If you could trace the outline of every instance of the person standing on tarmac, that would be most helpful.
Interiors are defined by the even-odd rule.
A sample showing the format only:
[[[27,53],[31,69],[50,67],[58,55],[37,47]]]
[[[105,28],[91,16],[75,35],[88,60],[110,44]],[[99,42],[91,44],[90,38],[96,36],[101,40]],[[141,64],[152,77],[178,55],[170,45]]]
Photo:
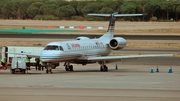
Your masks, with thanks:
[[[30,57],[26,57],[26,62],[27,70],[30,70]]]
[[[35,58],[36,64],[36,71],[37,69],[40,70],[39,68],[40,66],[39,67],[40,63],[40,59],[39,58]]]
[[[44,69],[44,67],[41,61],[40,62],[39,68],[43,71]]]
[[[1,64],[4,68],[6,65],[6,58],[4,57],[3,56],[1,60]]]

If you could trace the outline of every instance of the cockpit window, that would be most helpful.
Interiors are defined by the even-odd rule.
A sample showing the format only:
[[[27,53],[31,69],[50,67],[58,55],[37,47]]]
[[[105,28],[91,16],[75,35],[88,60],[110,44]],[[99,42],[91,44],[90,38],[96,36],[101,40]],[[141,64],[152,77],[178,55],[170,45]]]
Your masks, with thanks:
[[[62,46],[59,46],[59,49],[62,51],[64,51]]]
[[[49,45],[45,47],[44,50],[59,50],[58,46],[54,45]]]

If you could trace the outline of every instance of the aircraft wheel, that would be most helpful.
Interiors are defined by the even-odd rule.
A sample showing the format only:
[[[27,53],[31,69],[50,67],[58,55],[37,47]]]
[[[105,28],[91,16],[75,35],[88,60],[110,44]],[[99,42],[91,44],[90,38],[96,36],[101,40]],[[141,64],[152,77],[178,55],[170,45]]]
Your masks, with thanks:
[[[67,70],[65,71],[69,71],[69,69],[68,68],[64,68]]]
[[[108,71],[108,68],[105,64],[103,69],[102,65],[100,68],[101,71]]]
[[[13,69],[11,69],[11,73],[14,74],[15,74],[15,70]]]
[[[51,73],[53,73],[51,68],[49,71]]]
[[[73,71],[73,65],[70,65],[69,67],[70,71]]]
[[[100,71],[103,71],[102,65],[100,68]]]
[[[69,69],[67,65],[65,67],[66,72],[67,71],[69,71]]]
[[[22,74],[25,74],[26,73],[25,70],[22,70]]]
[[[105,64],[104,67],[104,71],[108,71],[108,68]]]
[[[46,69],[46,74],[48,74],[48,69]]]

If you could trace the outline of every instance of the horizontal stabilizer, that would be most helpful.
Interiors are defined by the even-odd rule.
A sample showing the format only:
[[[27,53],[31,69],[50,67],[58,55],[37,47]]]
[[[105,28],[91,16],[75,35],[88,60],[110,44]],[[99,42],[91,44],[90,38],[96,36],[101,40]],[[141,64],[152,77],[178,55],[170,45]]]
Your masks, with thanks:
[[[118,14],[113,16],[118,17],[131,16],[143,16],[143,14]]]
[[[112,14],[88,14],[86,15],[95,16],[103,16],[108,17]]]
[[[120,14],[116,13],[110,14],[90,14],[92,13],[86,15],[95,16],[99,16],[110,17],[111,15],[115,17],[119,17],[132,16],[143,16],[145,14]]]

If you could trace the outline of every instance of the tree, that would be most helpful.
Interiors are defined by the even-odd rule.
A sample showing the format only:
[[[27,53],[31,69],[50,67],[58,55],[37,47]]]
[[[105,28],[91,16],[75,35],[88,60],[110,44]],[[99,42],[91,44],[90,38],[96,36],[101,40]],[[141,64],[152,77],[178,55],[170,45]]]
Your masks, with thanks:
[[[56,2],[58,6],[59,7],[65,6],[70,4],[69,3],[68,1],[64,0],[61,0]],[[70,2],[74,2],[72,1],[71,1]]]
[[[3,13],[5,18],[11,18],[9,17],[16,19],[21,19],[27,17],[27,11],[26,13],[28,6],[29,6],[31,2],[30,1],[18,0],[12,0],[8,1],[5,1],[3,5],[2,4],[3,8],[2,6]]]
[[[114,2],[117,2],[117,9],[116,9],[120,14],[121,12],[121,7],[124,3],[124,0],[117,0]]]
[[[11,12],[14,17],[14,18],[19,19],[21,18],[21,12],[20,5],[20,1],[12,1]]]
[[[3,6],[2,7],[2,12],[4,16],[4,18],[8,18],[8,19],[13,17],[12,10],[11,8],[13,3],[11,2],[13,1],[5,1]]]
[[[3,18],[4,17],[3,14],[2,8],[0,8],[0,18]],[[5,0],[0,0],[0,7],[3,7]]]
[[[148,3],[148,0],[143,0],[138,2],[140,2],[142,12],[145,13],[145,4]]]
[[[83,19],[84,16],[87,21],[87,17],[86,14],[89,13],[111,13],[115,12],[122,13],[143,13],[141,12],[148,14],[143,19],[148,20],[154,16],[163,20],[165,19],[169,19],[169,17],[174,17],[174,19],[178,20],[179,18],[180,9],[180,5],[179,1],[175,0],[169,0],[167,3],[167,0],[73,0],[69,1],[65,0],[0,0],[0,7],[1,5],[0,14],[0,18],[4,18],[23,19],[28,19],[26,18],[34,19],[35,15],[37,19],[38,19],[42,17],[45,19],[57,19],[56,15],[60,18],[64,18],[65,17],[69,19],[72,15],[75,18],[80,17],[78,18]],[[91,16],[90,20],[105,20],[97,17],[93,18]],[[140,21],[139,17],[126,17],[126,20],[134,18],[138,18]],[[74,12],[75,9],[75,14]]]
[[[172,11],[173,7],[172,9],[173,6],[172,2],[171,2],[163,1],[165,2],[161,2],[160,5],[161,9],[165,11],[166,11],[166,17],[168,21],[169,19],[169,12]]]
[[[40,8],[43,4],[43,2],[37,2],[33,3],[28,7],[27,12],[30,18],[31,16],[32,20],[35,16],[40,14]]]
[[[153,17],[156,10],[160,8],[158,3],[160,2],[155,0],[150,0],[149,2],[145,4],[145,12],[149,14],[149,16],[150,14],[152,18]]]
[[[84,15],[82,11],[82,9],[86,6],[88,1],[78,1],[77,8],[77,14],[83,16]]]
[[[78,2],[79,1],[71,1],[70,0],[69,5],[75,8],[77,8]]]
[[[121,13],[126,14],[135,14],[136,12],[136,4],[131,2],[128,2],[124,3],[121,7]]]
[[[124,3],[124,0],[117,0],[115,1],[119,7],[120,6]]]
[[[47,3],[43,4],[40,8],[41,13],[44,15],[54,15],[56,10],[58,7],[56,3],[54,2],[52,3]]]
[[[135,3],[131,2],[128,2],[124,3],[121,7],[121,13],[126,14],[135,14],[136,12],[137,6],[136,8],[137,5]],[[124,17],[127,21],[127,19],[130,20],[135,20],[133,18],[135,17]]]
[[[75,8],[69,5],[64,6],[60,7],[56,10],[56,15],[60,18],[65,18],[63,17],[70,18],[72,17],[70,16],[74,16],[76,13]]]
[[[175,14],[175,20],[178,21],[178,16],[180,13],[180,3],[178,2],[176,2],[174,3],[172,8],[174,8],[172,10]]]
[[[75,9],[76,13],[76,15],[79,15],[77,10],[78,2],[76,1],[70,1],[69,4],[71,6]]]
[[[108,14],[114,13],[114,10],[111,8],[107,7],[103,7],[99,12],[99,13],[103,13]]]
[[[20,14],[20,19],[27,19],[28,17],[28,15],[27,10],[29,6],[30,6],[32,2],[27,0],[22,0],[18,3],[20,3],[19,7],[20,11],[19,10]]]
[[[100,6],[96,3],[89,3],[89,4],[83,7],[82,10],[83,14],[94,13],[99,13],[99,10],[102,9],[98,7]]]
[[[115,11],[117,11],[118,6],[119,6],[117,2],[112,0],[103,0],[101,7],[101,8],[104,7],[108,7]]]

